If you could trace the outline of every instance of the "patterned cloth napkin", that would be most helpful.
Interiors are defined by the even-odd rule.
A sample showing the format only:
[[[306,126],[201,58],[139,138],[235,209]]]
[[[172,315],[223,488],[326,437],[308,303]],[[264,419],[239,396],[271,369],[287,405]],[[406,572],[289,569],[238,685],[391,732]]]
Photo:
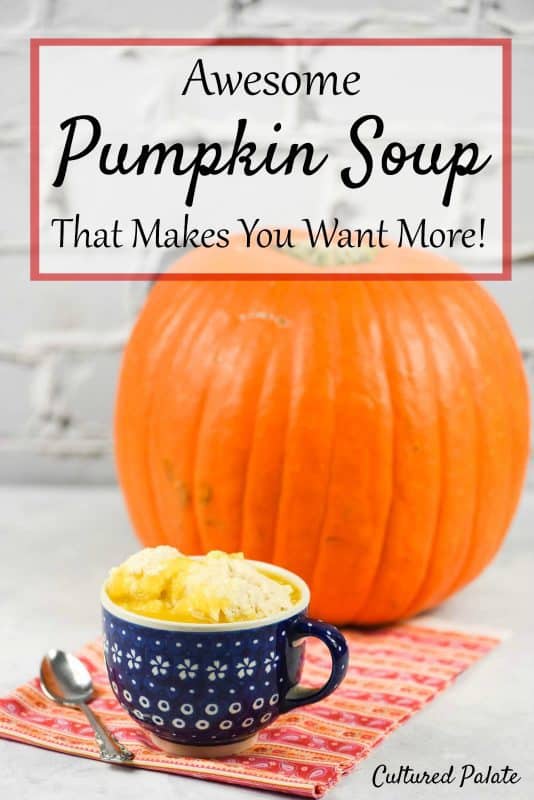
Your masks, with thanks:
[[[92,674],[97,696],[91,706],[117,738],[135,752],[136,757],[130,766],[309,797],[320,797],[369,754],[385,737],[448,686],[457,676],[498,644],[498,638],[416,624],[403,624],[370,632],[344,631],[350,646],[350,666],[346,679],[339,689],[325,701],[282,716],[260,734],[259,742],[245,755],[210,760],[172,757],[155,749],[144,732],[120,707],[112,694],[105,670],[100,640],[88,644],[79,654]],[[36,678],[0,699],[0,737],[78,756],[99,759],[91,728],[78,710],[58,706],[43,696]],[[313,685],[323,683],[330,670],[329,656],[317,640],[309,640],[306,645],[306,665],[303,681]]]

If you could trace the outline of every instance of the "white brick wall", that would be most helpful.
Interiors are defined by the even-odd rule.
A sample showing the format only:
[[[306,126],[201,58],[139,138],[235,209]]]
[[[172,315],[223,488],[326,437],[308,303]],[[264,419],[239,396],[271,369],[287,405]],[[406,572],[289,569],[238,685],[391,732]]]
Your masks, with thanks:
[[[513,36],[514,166],[514,281],[487,285],[504,309],[534,370],[534,231],[532,224],[532,187],[534,183],[534,104],[532,100],[532,76],[534,72],[534,3],[530,0],[446,0],[442,3],[425,0],[318,0],[255,0],[203,0],[194,4],[165,0],[83,0],[2,0],[0,15],[0,184],[2,195],[0,219],[0,267],[2,279],[0,298],[0,481],[104,481],[113,479],[110,427],[119,353],[146,286],[116,283],[30,283],[28,279],[28,40],[30,36],[144,35],[233,34],[393,36]]]

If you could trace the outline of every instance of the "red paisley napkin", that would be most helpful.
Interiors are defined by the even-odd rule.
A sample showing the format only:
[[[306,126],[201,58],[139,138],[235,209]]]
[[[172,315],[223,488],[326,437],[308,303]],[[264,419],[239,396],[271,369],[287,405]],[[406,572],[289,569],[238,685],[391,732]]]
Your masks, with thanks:
[[[320,797],[397,727],[448,686],[457,676],[489,651],[499,642],[498,638],[416,624],[403,624],[371,632],[344,631],[350,646],[350,667],[343,685],[326,700],[283,716],[261,733],[259,743],[245,755],[212,760],[172,757],[154,749],[143,731],[118,705],[108,684],[100,640],[89,644],[79,654],[91,672],[97,692],[92,707],[116,736],[135,751],[136,757],[130,766],[310,797]],[[57,706],[42,695],[36,678],[0,700],[0,737],[97,760],[98,754],[91,730],[80,711]],[[330,668],[328,655],[317,641],[310,639],[306,646],[305,682],[316,684],[324,682]]]

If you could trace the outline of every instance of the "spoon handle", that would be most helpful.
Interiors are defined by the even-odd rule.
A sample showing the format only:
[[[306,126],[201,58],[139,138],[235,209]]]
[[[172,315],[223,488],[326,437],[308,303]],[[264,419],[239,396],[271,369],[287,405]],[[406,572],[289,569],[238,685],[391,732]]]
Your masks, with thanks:
[[[135,756],[116,740],[114,736],[109,732],[106,729],[94,714],[87,704],[83,703],[79,706],[84,713],[94,732],[97,743],[99,747],[102,760],[109,762],[122,762],[131,761]]]

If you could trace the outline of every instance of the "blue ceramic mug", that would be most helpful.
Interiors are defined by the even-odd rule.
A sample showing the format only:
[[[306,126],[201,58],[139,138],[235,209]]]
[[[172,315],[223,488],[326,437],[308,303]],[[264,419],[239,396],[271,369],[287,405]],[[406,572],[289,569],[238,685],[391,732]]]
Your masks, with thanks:
[[[178,623],[145,617],[128,611],[113,603],[103,587],[102,592],[105,661],[110,682],[117,700],[134,719],[149,732],[152,739],[162,749],[178,755],[219,756],[242,752],[254,743],[258,732],[281,714],[325,698],[337,688],[345,676],[348,663],[348,647],[342,634],[333,626],[306,616],[310,593],[306,583],[293,573],[270,564],[251,562],[260,568],[292,584],[298,591],[299,600],[287,611],[265,619],[233,623],[209,624]],[[325,643],[331,653],[332,667],[330,677],[321,688],[307,688],[299,684],[304,658],[304,638],[316,637]]]

